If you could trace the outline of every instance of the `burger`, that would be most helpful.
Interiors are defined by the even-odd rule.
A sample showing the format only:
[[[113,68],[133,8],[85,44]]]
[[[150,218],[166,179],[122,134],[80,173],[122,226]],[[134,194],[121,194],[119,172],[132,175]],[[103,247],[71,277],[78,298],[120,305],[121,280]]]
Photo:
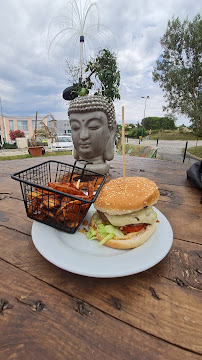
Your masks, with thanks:
[[[157,215],[152,206],[158,201],[159,193],[157,185],[152,181],[146,178],[140,177],[122,177],[110,181],[103,186],[94,204],[96,211],[92,216],[87,236],[88,239],[97,239],[102,244],[109,247],[120,249],[131,249],[139,246],[149,239],[156,229]]]

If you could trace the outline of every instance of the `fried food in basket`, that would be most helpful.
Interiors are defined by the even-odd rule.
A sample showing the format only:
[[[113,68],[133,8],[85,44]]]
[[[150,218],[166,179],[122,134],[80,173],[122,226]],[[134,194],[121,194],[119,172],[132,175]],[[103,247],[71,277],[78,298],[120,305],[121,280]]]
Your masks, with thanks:
[[[92,201],[95,192],[103,179],[99,179],[93,178],[92,181],[84,182],[78,179],[78,175],[72,175],[71,182],[67,182],[70,180],[71,174],[68,173],[60,178],[58,182],[49,182],[46,190],[36,187],[27,195],[28,203],[27,211],[28,215],[40,221],[48,218],[58,223],[62,223],[69,227],[76,227],[79,223],[87,209],[91,206],[89,203],[84,201]],[[52,193],[52,190],[56,190],[65,194],[63,195]],[[72,196],[78,198],[76,199],[72,198]],[[81,190],[85,188],[85,192]]]
[[[94,191],[98,189],[103,180],[103,177],[101,176],[99,177],[91,175],[85,175],[81,180],[78,174],[75,174],[71,175],[71,173],[67,173],[59,178],[58,183],[63,185],[66,184],[70,184],[70,177],[71,179],[71,184],[73,184],[78,188],[80,189],[87,190],[89,184],[93,185],[94,189]]]

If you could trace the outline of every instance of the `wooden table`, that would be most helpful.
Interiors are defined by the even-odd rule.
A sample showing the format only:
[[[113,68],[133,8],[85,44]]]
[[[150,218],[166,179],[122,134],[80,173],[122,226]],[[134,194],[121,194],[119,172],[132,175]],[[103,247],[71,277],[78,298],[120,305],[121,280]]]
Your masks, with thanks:
[[[10,174],[47,160],[40,158],[0,162],[0,240],[1,244],[0,309],[0,359],[41,360],[98,359],[102,360],[167,359],[200,359],[202,351],[201,284],[202,264],[202,206],[200,202],[200,191],[192,187],[186,179],[187,165],[153,159],[126,157],[126,176],[143,176],[155,181],[160,189],[160,200],[156,206],[168,219],[173,229],[174,235],[173,245],[167,256],[157,265],[142,273],[121,278],[99,279],[77,275],[58,268],[43,258],[34,247],[31,236],[32,220],[26,217],[19,183],[10,178]],[[111,163],[111,178],[122,176],[122,157],[117,155]],[[73,163],[72,157],[63,156],[53,159]]]

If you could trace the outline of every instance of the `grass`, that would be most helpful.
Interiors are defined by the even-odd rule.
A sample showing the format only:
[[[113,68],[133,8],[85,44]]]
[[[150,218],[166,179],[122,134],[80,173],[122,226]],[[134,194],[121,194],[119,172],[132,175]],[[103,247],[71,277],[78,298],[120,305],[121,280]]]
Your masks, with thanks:
[[[193,146],[195,147],[191,147],[187,149],[189,153],[197,157],[202,158],[202,146],[196,146],[198,147]]]
[[[31,158],[32,157],[28,154],[24,154],[24,155],[8,156],[2,156],[0,157],[0,161],[12,160],[21,159]]]
[[[166,130],[164,131],[160,131],[156,133],[152,134],[149,136],[150,140],[158,140],[156,139],[163,140],[196,140],[197,138],[198,137],[192,134],[193,133],[185,132],[187,133],[183,132],[184,133],[179,132],[179,130],[175,130],[171,131]],[[202,138],[200,138],[198,139],[202,139]]]
[[[22,154],[24,155],[7,156],[2,156],[0,157],[0,161],[13,160],[22,159],[31,158],[31,155],[27,154]],[[55,152],[46,152],[42,157],[58,156],[65,155],[72,155],[72,152],[70,151],[59,151]]]

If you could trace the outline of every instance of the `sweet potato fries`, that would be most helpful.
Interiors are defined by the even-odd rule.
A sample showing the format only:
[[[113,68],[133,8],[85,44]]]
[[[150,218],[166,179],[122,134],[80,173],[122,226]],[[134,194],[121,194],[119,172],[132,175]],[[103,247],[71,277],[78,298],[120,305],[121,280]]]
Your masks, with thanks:
[[[50,225],[54,226],[54,223],[61,225],[61,229],[77,227],[79,223],[86,213],[92,202],[88,202],[93,199],[96,190],[104,178],[92,178],[82,182],[78,175],[73,175],[71,179],[71,173],[68,173],[60,178],[57,182],[49,182],[45,189],[42,189],[38,187],[32,188],[32,191],[27,194],[27,212],[29,217],[36,219]],[[63,194],[56,193],[52,190],[55,190]]]

